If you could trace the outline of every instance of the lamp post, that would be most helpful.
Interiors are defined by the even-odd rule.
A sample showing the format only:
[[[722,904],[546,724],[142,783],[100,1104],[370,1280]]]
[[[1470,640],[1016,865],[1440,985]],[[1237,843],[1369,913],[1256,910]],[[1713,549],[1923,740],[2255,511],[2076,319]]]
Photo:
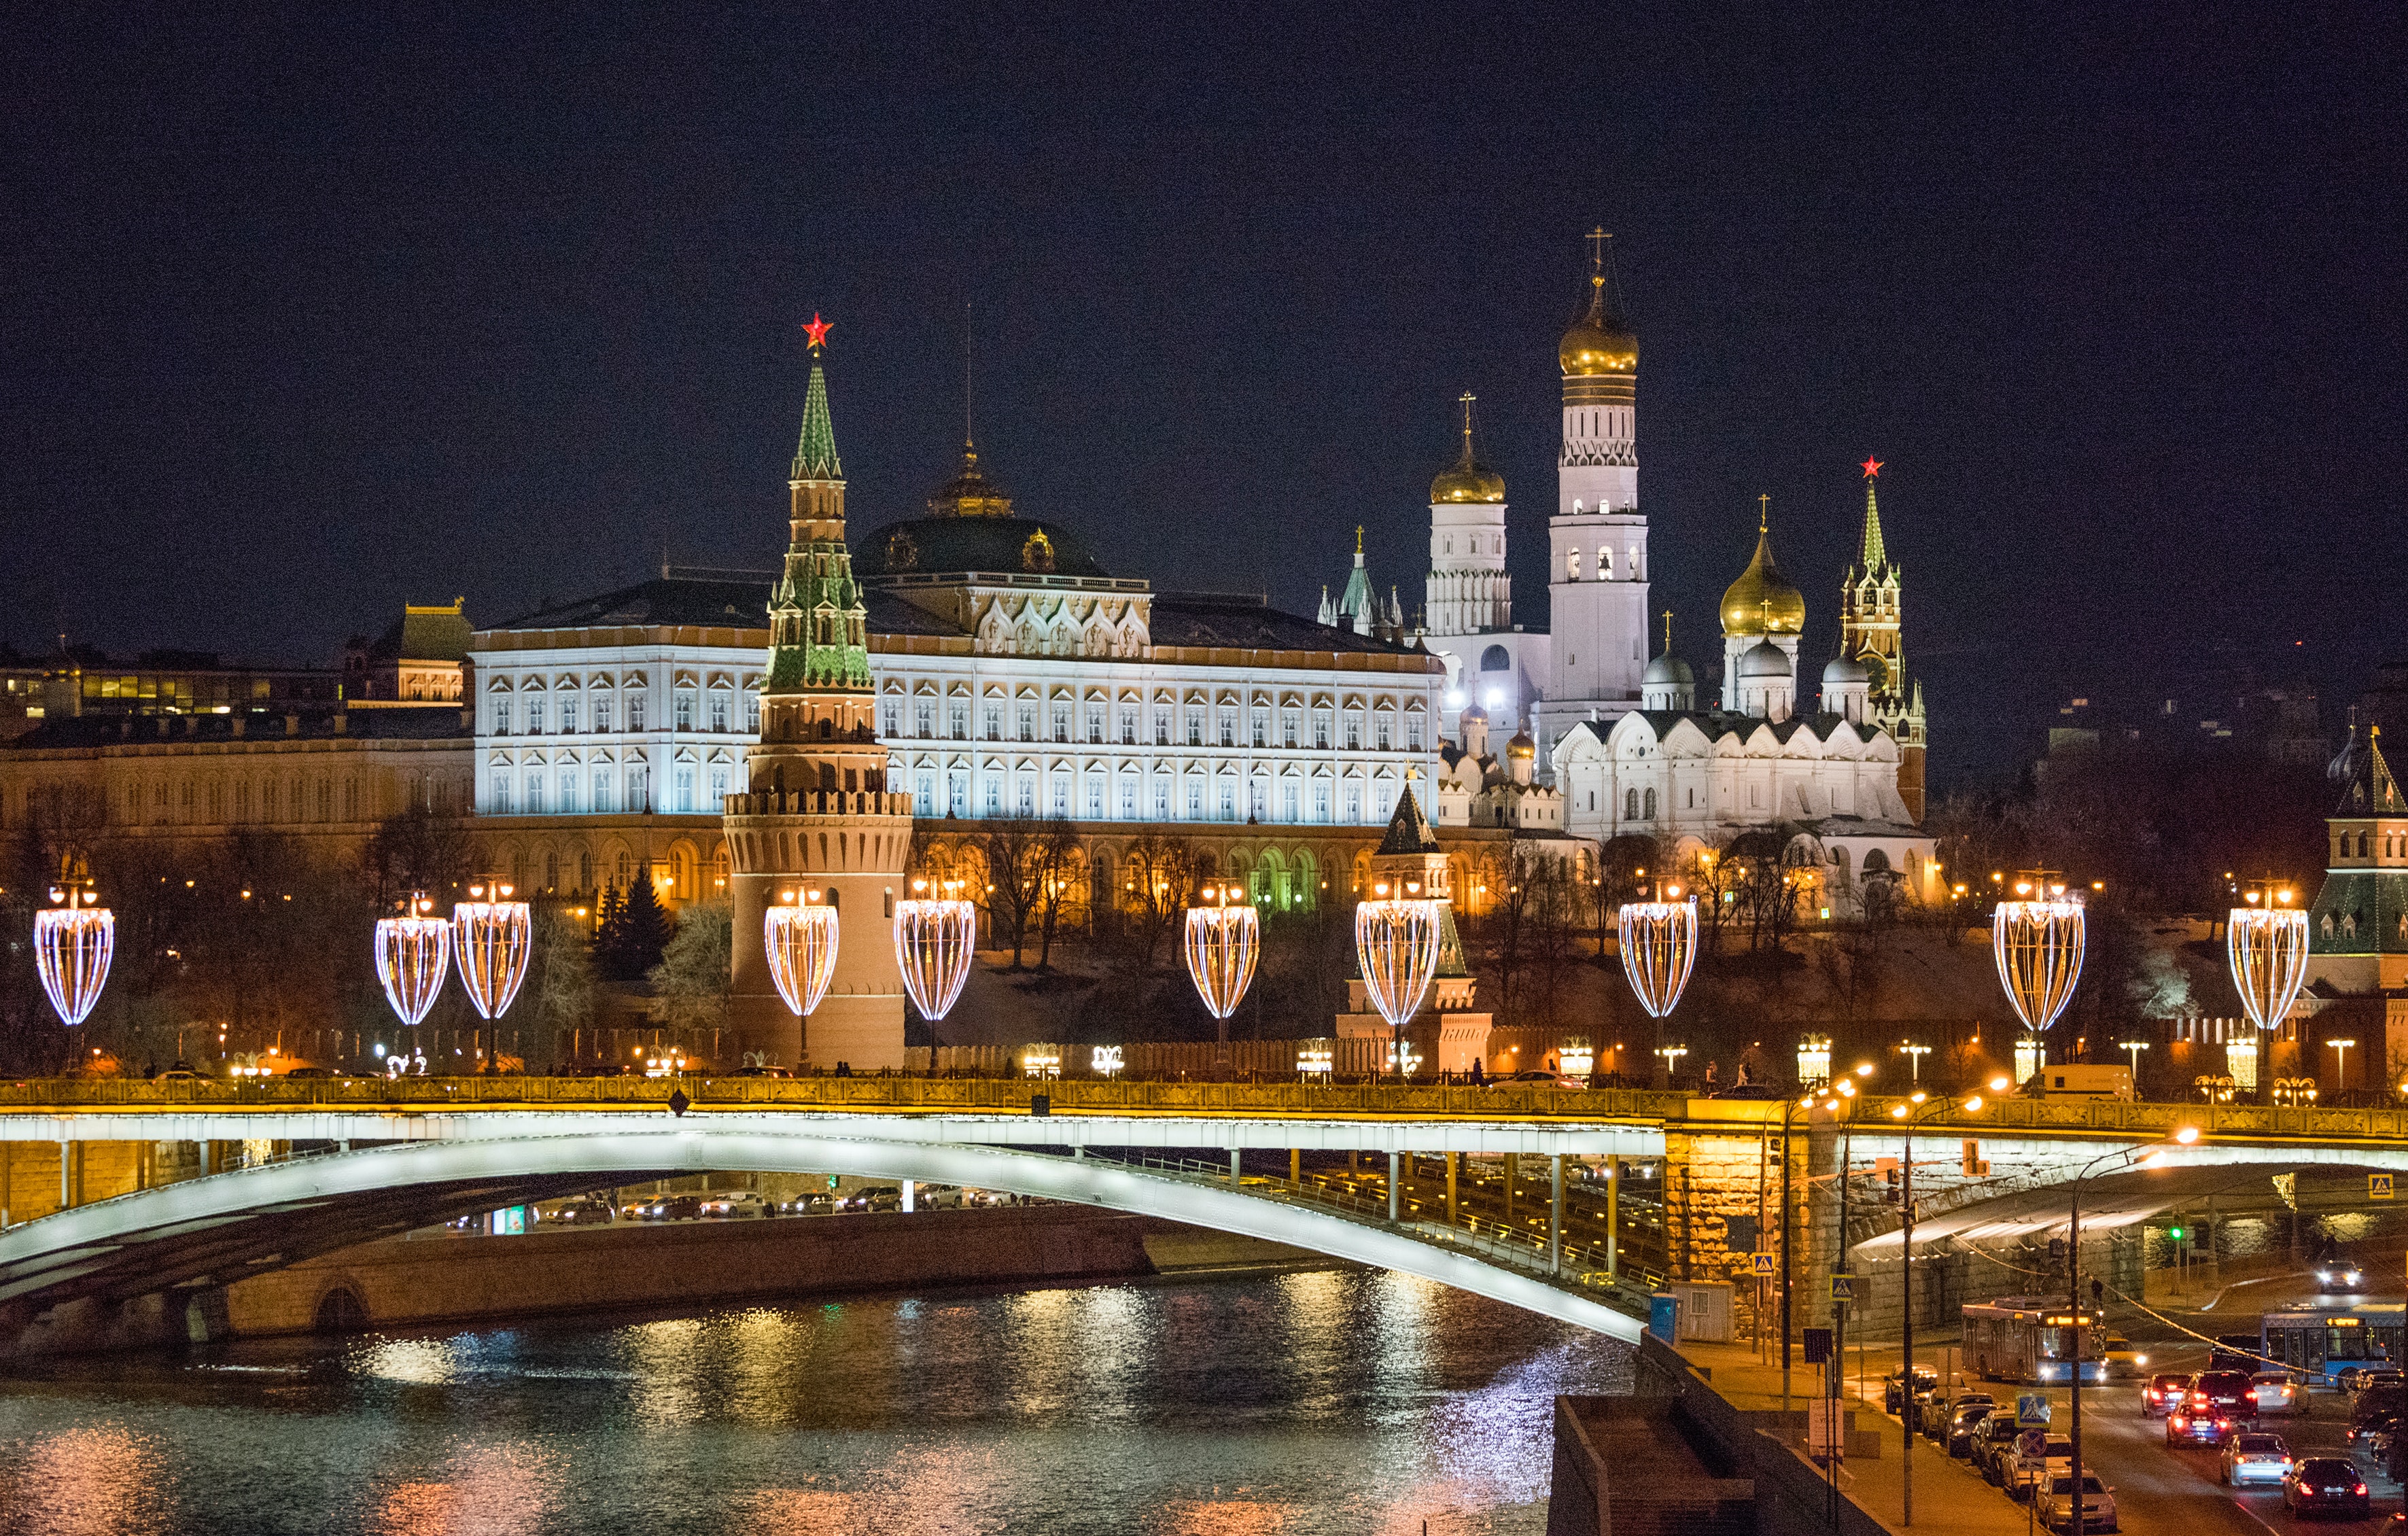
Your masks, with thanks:
[[[2327,1040],[2326,1044],[2337,1052],[2337,1093],[2345,1093],[2347,1089],[2345,1063],[2347,1050],[2358,1043],[2353,1039]]]
[[[2140,1054],[2150,1048],[2150,1042],[2129,1040],[2118,1042],[2118,1048],[2126,1050],[2131,1055],[2134,1084],[2134,1098],[2140,1098],[2138,1089],[2140,1075]]]
[[[403,905],[403,915],[377,920],[374,932],[373,953],[376,969],[386,998],[404,1025],[415,1028],[436,1001],[449,968],[453,926],[448,919],[430,915],[434,903],[421,892],[413,892]]]
[[[1899,1046],[1900,1053],[1909,1055],[1911,1063],[1911,1083],[1919,1088],[1919,1069],[1921,1057],[1931,1051],[1932,1047],[1910,1042]]]
[[[2070,1536],[2082,1536],[2086,1512],[2083,1485],[2081,1387],[2084,1320],[2079,1281],[2079,1223],[2081,1181],[2099,1164],[2121,1158],[2143,1168],[2157,1165],[2170,1149],[2160,1144],[2144,1150],[2127,1148],[2101,1155],[2085,1165],[2071,1180],[2067,1259],[2070,1334],[2073,1342],[2070,1365],[2071,1520],[2067,1529]],[[2197,1129],[2183,1126],[2170,1134],[2171,1142],[2187,1146],[2198,1141]]]
[[[2286,1020],[2303,983],[2310,936],[2307,912],[2290,906],[2292,890],[2270,878],[2245,892],[2244,905],[2230,909],[2228,917],[2228,961],[2236,989],[2258,1036],[2258,1076],[2260,1102],[2270,1101],[2272,1037]]]
[[[1665,886],[1663,899],[1623,903],[1619,910],[1619,951],[1626,976],[1643,1010],[1654,1019],[1665,1018],[1677,1005],[1693,969],[1697,946],[1698,918],[1695,897],[1682,898],[1680,885]]]
[[[1917,1088],[1907,1103],[1893,1106],[1889,1113],[1902,1124],[1903,1150],[1901,1160],[1901,1412],[1903,1456],[1901,1466],[1901,1525],[1912,1525],[1912,1467],[1915,1438],[1914,1394],[1914,1309],[1912,1285],[1914,1212],[1913,1183],[1913,1135],[1917,1124],[1960,1107],[1966,1113],[1979,1112],[1985,1100],[1978,1095],[1970,1096],[1959,1106],[1947,1098],[1927,1104],[1927,1096]]]
[[[1369,998],[1392,1030],[1392,1052],[1400,1084],[1406,1078],[1403,1026],[1421,1008],[1430,989],[1439,960],[1442,902],[1421,897],[1419,882],[1405,882],[1395,895],[1388,882],[1375,883],[1375,899],[1358,902],[1355,917],[1356,955]]]
[[[1235,883],[1212,883],[1199,890],[1198,902],[1185,912],[1184,956],[1190,977],[1217,1026],[1216,1068],[1226,1071],[1229,1063],[1228,1018],[1242,1000],[1254,973],[1259,944],[1259,922],[1255,909],[1244,902],[1244,888]]]
[[[1664,1058],[1667,1063],[1668,1087],[1677,1070],[1677,1059],[1690,1053],[1685,1045],[1656,1047],[1653,1054]]]
[[[90,881],[64,881],[49,889],[53,907],[36,913],[33,935],[36,967],[46,995],[64,1026],[79,1026],[93,1009],[105,985],[113,955],[114,921],[111,910],[96,905],[96,892]]]
[[[840,940],[840,925],[837,908],[822,904],[819,890],[781,890],[779,902],[764,909],[765,947],[773,983],[789,1011],[800,1018],[807,1017],[822,1000],[830,983]]]

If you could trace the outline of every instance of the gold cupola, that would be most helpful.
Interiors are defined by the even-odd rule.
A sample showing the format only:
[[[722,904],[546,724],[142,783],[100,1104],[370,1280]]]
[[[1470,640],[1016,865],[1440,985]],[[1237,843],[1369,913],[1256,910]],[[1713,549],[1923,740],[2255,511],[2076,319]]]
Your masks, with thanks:
[[[1504,478],[1478,462],[1472,445],[1471,405],[1475,397],[1468,392],[1460,397],[1463,409],[1461,454],[1455,464],[1439,473],[1432,481],[1429,499],[1432,504],[1503,504],[1507,496]]]
[[[1723,626],[1726,636],[1752,636],[1801,633],[1805,618],[1805,601],[1801,593],[1780,573],[1769,544],[1769,512],[1760,515],[1758,544],[1748,566],[1725,593],[1720,605]]]
[[[927,504],[930,515],[941,517],[989,517],[1007,518],[1012,515],[1012,500],[1002,486],[989,479],[979,467],[975,446],[966,446],[962,470],[932,494]]]
[[[1590,297],[1585,312],[1561,337],[1558,352],[1560,370],[1565,378],[1636,375],[1639,352],[1637,337],[1624,325],[1609,299],[1603,250],[1608,237],[1600,228],[1590,236],[1594,250]]]

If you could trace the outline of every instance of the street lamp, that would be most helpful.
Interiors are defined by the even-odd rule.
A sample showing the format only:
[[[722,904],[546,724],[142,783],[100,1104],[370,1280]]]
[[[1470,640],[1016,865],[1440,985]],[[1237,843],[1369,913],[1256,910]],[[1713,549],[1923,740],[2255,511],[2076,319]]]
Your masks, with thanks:
[[[2071,1510],[2069,1536],[2083,1536],[2086,1510],[2083,1489],[2081,1389],[2084,1320],[2079,1280],[2079,1194],[2081,1182],[2098,1164],[2122,1158],[2142,1169],[2159,1165],[2172,1148],[2162,1143],[2144,1149],[2122,1148],[2092,1159],[2074,1174],[2070,1186],[2070,1213],[2067,1244],[2068,1294],[2070,1305],[2069,1332],[2073,1342],[2070,1371],[2070,1417]],[[2199,1134],[2195,1127],[2180,1127],[2169,1134],[2173,1144],[2186,1146],[2196,1143]]]
[[[1993,918],[1994,957],[2003,991],[2035,1045],[2071,1001],[2079,979],[2086,938],[2085,912],[2080,900],[2067,897],[2063,883],[2048,881],[2048,871],[2030,871],[2014,886],[2019,899],[2000,901]]]
[[[1255,909],[1244,902],[1244,889],[1238,884],[1214,883],[1200,889],[1198,904],[1186,910],[1183,955],[1192,980],[1207,1008],[1215,1018],[1218,1034],[1216,1064],[1226,1069],[1229,1059],[1227,1021],[1243,998],[1254,973],[1259,944],[1259,921]]]
[[[1799,1086],[1813,1088],[1829,1080],[1832,1041],[1828,1036],[1802,1036],[1796,1051]]]
[[[2337,1093],[2345,1093],[2347,1089],[2345,1064],[2345,1052],[2358,1043],[2353,1039],[2327,1040],[2326,1044],[2337,1052]]]
[[[823,999],[831,981],[841,938],[838,909],[822,904],[819,890],[781,890],[779,903],[764,909],[765,947],[773,983],[789,1011],[799,1018],[808,1016]]]
[[[1404,1070],[1403,1026],[1424,1005],[1437,969],[1442,922],[1442,902],[1421,897],[1419,882],[1403,882],[1402,890],[1392,895],[1389,882],[1376,883],[1374,899],[1358,902],[1355,917],[1357,958],[1370,1000],[1393,1031],[1392,1058],[1402,1082]]]
[[[2282,1027],[2303,983],[2310,940],[2308,913],[2290,905],[2292,891],[2270,880],[2245,893],[2245,905],[2229,909],[2228,920],[2228,961],[2237,992],[2258,1036],[2258,1079],[2262,1084],[2271,1077],[2272,1033]]]
[[[36,965],[46,995],[65,1026],[80,1026],[95,1005],[107,981],[113,955],[114,921],[110,909],[96,906],[96,893],[89,881],[71,881],[50,887],[50,896],[54,907],[36,913],[33,933]]]
[[[438,995],[449,968],[452,930],[450,920],[430,915],[434,903],[421,892],[413,892],[404,904],[403,915],[380,919],[375,924],[373,952],[376,969],[387,999],[404,1024],[414,1028],[421,1023]]]
[[[1668,1084],[1677,1070],[1677,1059],[1690,1053],[1685,1045],[1656,1047],[1653,1054],[1665,1058],[1667,1063]]]
[[[1919,1069],[1921,1056],[1930,1052],[1932,1048],[1927,1045],[1910,1043],[1903,1043],[1899,1048],[1900,1052],[1909,1055],[1911,1062],[1911,1080],[1913,1084],[1919,1086]]]
[[[1914,1401],[1914,1323],[1912,1274],[1914,1208],[1913,1187],[1913,1138],[1915,1126],[1927,1119],[1937,1118],[1955,1109],[1976,1113],[1985,1103],[1980,1094],[1970,1096],[1959,1103],[1944,1098],[1927,1103],[1927,1095],[1918,1089],[1911,1094],[1908,1101],[1890,1108],[1891,1118],[1899,1121],[1904,1141],[1901,1160],[1902,1270],[1901,1322],[1901,1417],[1904,1449],[1901,1471],[1902,1524],[1912,1524],[1912,1460],[1916,1438]]]
[[[2151,1048],[2150,1042],[2128,1040],[2118,1042],[2118,1048],[2127,1050],[2131,1055],[2134,1084],[2134,1098],[2139,1098],[2138,1087],[2140,1077],[2140,1054]]]
[[[531,920],[528,903],[509,899],[514,888],[495,876],[485,876],[470,883],[468,901],[455,903],[452,917],[454,955],[462,983],[481,1020],[489,1026],[509,1008],[525,976],[531,951]],[[482,1069],[489,1074],[497,1070],[498,1031],[488,1027]]]

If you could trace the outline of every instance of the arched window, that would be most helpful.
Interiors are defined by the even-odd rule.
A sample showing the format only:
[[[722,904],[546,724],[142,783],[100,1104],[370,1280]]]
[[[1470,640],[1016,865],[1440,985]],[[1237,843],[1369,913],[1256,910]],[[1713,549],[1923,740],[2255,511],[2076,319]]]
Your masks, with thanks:
[[[1567,552],[1567,581],[1577,581],[1581,580],[1581,558],[1579,550],[1575,548]]]
[[[1512,666],[1510,654],[1506,648],[1500,645],[1492,645],[1485,648],[1482,655],[1481,668],[1484,672],[1510,670]]]
[[[1656,814],[1656,791],[1651,787],[1644,792],[1644,801],[1643,819],[1654,820]]]
[[[1638,819],[1640,803],[1639,791],[1635,788],[1626,790],[1626,805],[1625,815],[1626,819],[1634,820]]]
[[[1601,545],[1598,552],[1596,566],[1598,580],[1611,580],[1613,575],[1612,557],[1611,548]]]

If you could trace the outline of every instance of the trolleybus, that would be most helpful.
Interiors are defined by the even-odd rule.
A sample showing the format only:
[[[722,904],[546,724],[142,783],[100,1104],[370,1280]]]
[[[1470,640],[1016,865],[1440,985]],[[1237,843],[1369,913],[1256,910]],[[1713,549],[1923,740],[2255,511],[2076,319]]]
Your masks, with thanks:
[[[1970,1372],[1980,1379],[2038,1384],[2068,1382],[2077,1361],[2083,1383],[2104,1382],[2108,1379],[2104,1349],[2104,1314],[2096,1308],[2073,1308],[2059,1300],[2030,1297],[2011,1297],[1962,1306],[1963,1357]]]
[[[2400,1303],[2361,1303],[2347,1306],[2310,1307],[2266,1313],[2261,1322],[2261,1353],[2288,1369],[2321,1378],[2329,1385],[2344,1369],[2374,1363],[2394,1364],[2401,1358],[2404,1307]]]

